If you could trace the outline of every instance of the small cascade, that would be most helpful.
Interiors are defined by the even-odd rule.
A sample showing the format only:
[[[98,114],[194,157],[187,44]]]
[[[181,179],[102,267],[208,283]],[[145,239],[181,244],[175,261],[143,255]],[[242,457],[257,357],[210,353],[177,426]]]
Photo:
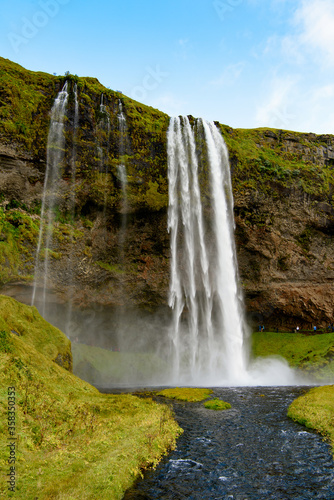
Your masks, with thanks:
[[[71,180],[70,203],[70,214],[71,224],[73,224],[72,230],[70,236],[70,244],[71,248],[69,257],[67,277],[68,275],[68,282],[69,298],[67,304],[66,321],[65,332],[69,338],[71,334],[72,307],[73,289],[73,271],[75,259],[74,254],[74,248],[75,246],[73,234],[74,230],[75,210],[76,200],[76,172],[77,150],[77,140],[79,120],[79,107],[77,85],[75,82],[73,89],[74,99],[73,135],[73,139],[71,163]]]
[[[177,383],[200,384],[238,383],[245,378],[246,372],[244,341],[245,327],[242,315],[242,298],[238,288],[238,272],[233,233],[233,199],[227,150],[223,139],[215,125],[201,120],[197,122],[198,138],[194,133],[187,117],[171,119],[168,134],[168,167],[169,191],[168,228],[171,240],[171,270],[169,304],[173,311],[173,322],[170,335],[173,378]],[[205,223],[204,215],[202,186],[205,169],[202,165],[206,166],[211,198],[210,223]],[[201,150],[195,145],[197,140],[204,142],[205,157],[201,157]]]
[[[108,182],[109,162],[110,138],[110,131],[111,127],[110,122],[110,117],[109,113],[105,104],[104,94],[102,92],[101,96],[99,109],[100,113],[100,117],[97,124],[96,136],[97,140],[97,148],[99,164],[100,180],[103,186],[103,193],[104,199],[103,208],[103,217],[105,216],[107,203],[108,189]]]
[[[54,210],[56,205],[58,180],[59,181],[61,177],[61,168],[64,155],[65,140],[64,133],[64,123],[68,99],[68,83],[66,81],[64,86],[56,98],[52,108],[47,147],[47,160],[44,185],[41,212],[41,218],[35,264],[35,277],[32,298],[32,305],[35,304],[37,284],[42,281],[41,315],[45,316],[47,282],[49,263],[49,253],[52,249],[52,228],[54,220]],[[41,255],[42,243],[44,244],[44,252],[43,256]],[[41,266],[42,261],[44,266]],[[39,269],[43,267],[43,270]]]
[[[124,115],[121,99],[118,102],[118,115],[117,113],[119,136],[119,155],[121,159],[121,163],[118,164],[118,173],[122,188],[122,197],[123,195],[122,204],[122,211],[126,219],[127,203],[127,176],[126,167],[124,162],[123,157],[126,151],[127,139],[127,126],[125,114]],[[125,220],[121,223],[126,224]]]
[[[102,92],[100,102],[100,112],[108,116],[108,113],[106,107],[104,103],[104,95]],[[107,119],[108,121],[108,118]]]
[[[108,159],[110,135],[110,117],[105,104],[104,103],[104,96],[102,92],[100,103],[100,109],[99,107],[101,117],[98,124],[98,128],[100,132],[100,143],[98,146],[98,150],[100,166],[100,173],[107,173],[108,169]]]

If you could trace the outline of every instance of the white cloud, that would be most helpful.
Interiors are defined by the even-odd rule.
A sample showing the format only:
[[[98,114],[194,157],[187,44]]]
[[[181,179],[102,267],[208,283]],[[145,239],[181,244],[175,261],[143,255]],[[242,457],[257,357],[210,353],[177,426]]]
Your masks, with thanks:
[[[171,116],[176,116],[185,114],[185,109],[187,102],[181,100],[170,92],[167,93],[159,95],[152,99],[146,101],[148,102],[145,103],[164,112]]]
[[[260,104],[255,112],[255,116],[258,126],[264,126],[319,133],[334,133],[334,0],[299,0],[293,14],[290,23],[286,25],[288,32],[283,36],[275,34],[268,38],[262,52],[266,62],[271,61],[271,71],[272,77],[267,79],[266,88],[260,98]]]
[[[292,108],[293,99],[296,92],[297,81],[290,77],[282,78],[284,77],[274,77],[269,85],[269,92],[264,104],[258,107],[256,114],[256,121],[259,126],[267,126],[275,128],[289,128],[295,117]]]
[[[318,133],[334,133],[334,108],[329,104],[333,102],[334,96],[334,83],[326,83],[309,87],[303,84],[303,80],[294,79],[291,77],[273,77],[268,84],[268,91],[267,96],[263,98],[264,104],[258,107],[256,113],[256,126],[260,126]]]
[[[321,66],[331,66],[334,62],[334,4],[333,0],[301,0],[299,7],[296,9],[293,22],[296,32],[283,38],[282,43],[283,52],[290,57],[293,55],[298,63],[307,61],[310,56]]]

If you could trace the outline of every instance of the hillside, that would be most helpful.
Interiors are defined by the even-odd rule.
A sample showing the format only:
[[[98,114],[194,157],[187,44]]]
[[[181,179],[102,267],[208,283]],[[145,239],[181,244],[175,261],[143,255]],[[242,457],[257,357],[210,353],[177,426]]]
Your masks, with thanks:
[[[72,360],[70,343],[63,333],[48,323],[40,316],[35,307],[26,306],[8,297],[0,296],[0,433],[2,470],[11,475],[14,490],[9,491],[4,479],[0,485],[0,497],[30,500],[37,498],[70,499],[121,499],[126,490],[145,468],[157,462],[166,451],[175,446],[175,440],[180,431],[167,406],[155,404],[151,399],[141,399],[130,394],[114,395],[101,394],[98,390],[72,374],[70,370]]]

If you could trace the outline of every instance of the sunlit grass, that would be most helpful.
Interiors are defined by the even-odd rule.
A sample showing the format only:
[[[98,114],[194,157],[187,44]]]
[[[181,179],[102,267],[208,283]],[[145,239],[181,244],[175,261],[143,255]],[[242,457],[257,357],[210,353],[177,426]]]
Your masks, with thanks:
[[[156,393],[157,395],[166,397],[167,398],[175,399],[183,401],[192,402],[198,402],[208,398],[213,392],[212,390],[203,388],[189,388],[173,388],[165,389],[161,391]]]
[[[309,392],[293,401],[288,410],[288,416],[294,420],[308,427],[316,430],[331,441],[333,453],[334,453],[334,386],[330,385],[311,389]]]
[[[301,369],[310,374],[318,380],[332,380],[334,377],[334,333],[328,333],[313,335],[307,335],[300,333],[255,332],[252,336],[252,355],[255,357],[265,357],[275,355],[281,356],[287,360],[290,366]]]
[[[4,481],[0,485],[0,496],[27,500],[40,499],[80,499],[104,500],[121,499],[125,491],[147,466],[156,464],[167,450],[174,447],[176,438],[181,431],[172,416],[171,410],[165,405],[159,405],[148,398],[144,399],[128,394],[106,396],[56,363],[59,352],[67,352],[70,343],[63,334],[40,317],[36,309],[18,303],[8,297],[0,296],[1,331],[0,346],[0,461],[2,470],[9,471],[7,441],[8,436],[7,417],[7,387],[15,387],[16,405],[16,435],[17,439],[16,456],[16,492],[10,493]]]
[[[208,401],[203,403],[205,408],[215,410],[222,410],[229,409],[231,408],[231,404],[224,401],[218,398],[213,398]]]

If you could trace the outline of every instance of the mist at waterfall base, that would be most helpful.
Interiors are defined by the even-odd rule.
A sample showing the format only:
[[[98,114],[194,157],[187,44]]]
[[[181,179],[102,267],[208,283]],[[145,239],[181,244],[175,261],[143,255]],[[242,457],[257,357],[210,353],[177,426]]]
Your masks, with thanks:
[[[60,189],[62,165],[64,161],[64,129],[68,100],[68,86],[66,82],[52,107],[48,144],[47,165],[43,195],[40,230],[37,252],[32,302],[46,319],[64,331],[73,342],[74,372],[89,382],[101,387],[147,385],[151,386],[172,385],[204,386],[289,385],[308,382],[293,371],[284,360],[273,358],[251,360],[249,353],[249,333],[244,318],[244,308],[240,287],[234,237],[233,198],[227,148],[215,124],[200,119],[190,124],[188,117],[171,118],[167,135],[169,195],[168,223],[171,245],[171,270],[169,300],[169,308],[161,308],[154,312],[146,312],[130,307],[123,306],[108,308],[93,305],[83,311],[75,310],[70,297],[66,305],[57,304],[48,285],[48,276],[52,262],[48,255],[52,249],[52,225],[57,204],[57,193]],[[120,255],[124,255],[124,246],[131,235],[127,234],[127,181],[126,166],[121,162],[118,169],[123,195],[118,243]],[[105,151],[98,143],[99,170],[108,174],[108,167],[105,163],[109,147],[110,119],[102,95],[100,106],[101,119],[98,127],[107,139]],[[118,119],[120,134],[119,154],[124,156],[127,139],[126,115],[119,100]],[[78,101],[75,87],[75,109],[72,134],[74,145],[78,124]],[[72,151],[72,185],[75,190],[75,145]],[[73,255],[71,254],[68,273],[69,279],[73,279]],[[76,195],[72,195],[73,214]],[[39,257],[44,243],[44,258]],[[67,283],[69,291],[73,283]]]

